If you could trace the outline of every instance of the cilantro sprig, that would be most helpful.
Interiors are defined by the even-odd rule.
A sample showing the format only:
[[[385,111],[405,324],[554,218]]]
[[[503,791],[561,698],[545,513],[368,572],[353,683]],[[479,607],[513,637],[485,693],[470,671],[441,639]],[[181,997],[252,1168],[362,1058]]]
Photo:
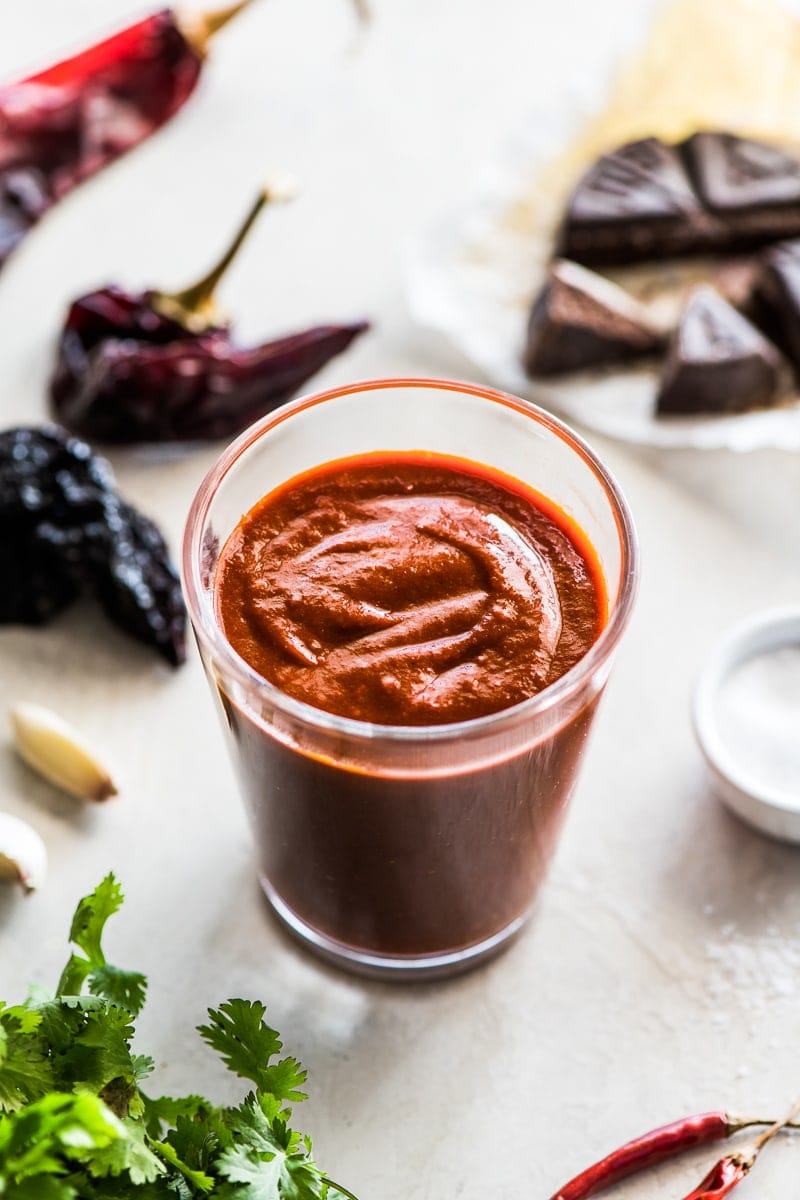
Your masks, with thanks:
[[[305,1099],[306,1072],[295,1058],[279,1056],[283,1046],[277,1032],[267,1025],[262,1003],[234,998],[208,1011],[208,1022],[197,1030],[230,1071],[254,1086],[237,1107],[219,1106],[201,1096],[153,1097],[140,1086],[153,1070],[153,1060],[132,1050],[136,1019],[146,998],[146,976],[108,964],[102,946],[105,924],[123,903],[123,892],[111,873],[78,906],[69,932],[73,950],[54,993],[38,987],[19,1006],[0,1004],[0,1196],[5,1200],[187,1200],[198,1196],[230,1200],[356,1200],[347,1189],[331,1180],[313,1161],[311,1139],[290,1128],[292,1105]]]

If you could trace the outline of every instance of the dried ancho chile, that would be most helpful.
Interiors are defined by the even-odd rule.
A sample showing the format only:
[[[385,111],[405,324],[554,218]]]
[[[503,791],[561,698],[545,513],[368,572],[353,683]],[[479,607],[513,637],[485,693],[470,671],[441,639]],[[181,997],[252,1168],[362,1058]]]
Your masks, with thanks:
[[[212,293],[265,204],[279,195],[266,190],[259,196],[220,262],[198,283],[176,294],[150,290],[133,294],[113,285],[88,294],[72,303],[59,343],[57,364],[50,386],[51,405],[58,420],[74,432],[107,443],[124,443],[209,440],[232,436],[266,413],[289,399],[305,382],[368,327],[365,322],[319,326],[251,348],[239,347],[215,309]]]
[[[155,524],[119,496],[110,464],[93,453],[88,445],[54,425],[37,428],[17,428],[0,433],[0,575],[4,585],[0,593],[0,623],[44,624],[82,596],[94,596],[112,622],[134,638],[154,648],[170,665],[177,666],[185,659],[185,613],[179,581],[162,536]]]
[[[0,88],[0,267],[43,214],[76,186],[136,146],[165,124],[185,104],[198,82],[208,42],[215,32],[250,1],[244,0],[223,11],[184,18],[165,8],[75,55],[33,75]]]

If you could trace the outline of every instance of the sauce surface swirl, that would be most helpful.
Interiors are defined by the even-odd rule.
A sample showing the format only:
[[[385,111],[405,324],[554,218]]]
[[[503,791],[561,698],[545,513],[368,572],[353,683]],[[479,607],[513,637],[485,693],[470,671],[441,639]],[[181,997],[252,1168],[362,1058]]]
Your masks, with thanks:
[[[505,709],[541,691],[577,663],[598,636],[606,617],[606,598],[596,558],[584,535],[564,514],[530,488],[478,464],[433,454],[388,452],[330,463],[291,480],[264,498],[243,518],[223,548],[215,577],[218,618],[230,644],[259,674],[293,697],[331,713],[380,724],[425,725],[467,720]]]

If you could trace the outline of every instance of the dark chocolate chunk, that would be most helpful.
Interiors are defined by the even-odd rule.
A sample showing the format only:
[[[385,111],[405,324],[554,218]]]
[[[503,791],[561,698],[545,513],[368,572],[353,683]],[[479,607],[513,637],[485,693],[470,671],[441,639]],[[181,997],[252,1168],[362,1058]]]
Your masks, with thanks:
[[[582,178],[569,199],[559,243],[559,254],[588,265],[613,265],[685,253],[711,240],[710,221],[693,190],[683,161],[678,151],[656,138],[648,138],[626,145],[600,158]]]
[[[800,160],[776,146],[723,132],[698,132],[676,147],[655,138],[642,139],[601,157],[581,179],[569,200],[559,240],[559,253],[588,265],[619,265],[651,259],[752,249],[768,242],[800,236]]]
[[[591,367],[626,362],[654,354],[663,347],[664,338],[650,323],[646,312],[638,302],[621,288],[593,272],[568,260],[559,260],[551,265],[546,282],[534,302],[529,321],[524,359],[526,370],[531,377],[554,376]]]
[[[793,237],[800,233],[800,160],[775,146],[722,132],[701,132],[690,137],[681,147],[692,182],[703,205],[724,222],[719,237],[722,245],[741,248],[758,245],[779,238]]]
[[[704,285],[696,289],[691,295],[671,340],[660,383],[656,409],[659,416],[678,415],[738,413],[754,408],[770,406],[778,401],[782,360],[777,348],[712,288]]]
[[[725,259],[714,269],[709,282],[729,303],[749,316],[753,298],[762,270],[761,258],[754,254],[746,257]]]
[[[687,139],[681,146],[695,190],[706,207],[720,212],[735,213],[767,205],[800,205],[800,160],[773,145],[720,132],[700,132]]]
[[[788,358],[794,369],[796,375],[800,380],[800,240],[780,243],[770,249],[763,257],[759,274],[748,313],[769,338],[776,343]]]

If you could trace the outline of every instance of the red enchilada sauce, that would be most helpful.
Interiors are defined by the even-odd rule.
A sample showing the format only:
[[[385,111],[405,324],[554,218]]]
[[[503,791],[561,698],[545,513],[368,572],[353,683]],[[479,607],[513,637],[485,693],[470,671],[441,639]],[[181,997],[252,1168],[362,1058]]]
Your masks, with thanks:
[[[247,513],[222,549],[215,584],[218,618],[228,641],[243,659],[284,693],[331,713],[377,724],[419,726],[465,721],[508,708],[543,690],[576,664],[596,639],[606,619],[606,599],[595,555],[582,532],[533,489],[478,464],[425,453],[378,453],[328,464],[285,483]],[[222,699],[237,744],[267,890],[291,924],[297,919],[332,941],[379,955],[431,955],[481,943],[524,916],[550,857],[595,705],[594,695],[548,738],[472,769],[397,774],[380,762],[350,766],[262,728],[226,696]]]
[[[331,713],[381,724],[424,725],[466,720],[505,709],[541,691],[576,663],[596,639],[606,610],[593,553],[580,532],[540,496],[476,465],[431,455],[371,456],[328,465],[292,481],[261,501],[243,520],[227,542],[218,570],[217,607],[228,642],[257,672],[291,696]]]

